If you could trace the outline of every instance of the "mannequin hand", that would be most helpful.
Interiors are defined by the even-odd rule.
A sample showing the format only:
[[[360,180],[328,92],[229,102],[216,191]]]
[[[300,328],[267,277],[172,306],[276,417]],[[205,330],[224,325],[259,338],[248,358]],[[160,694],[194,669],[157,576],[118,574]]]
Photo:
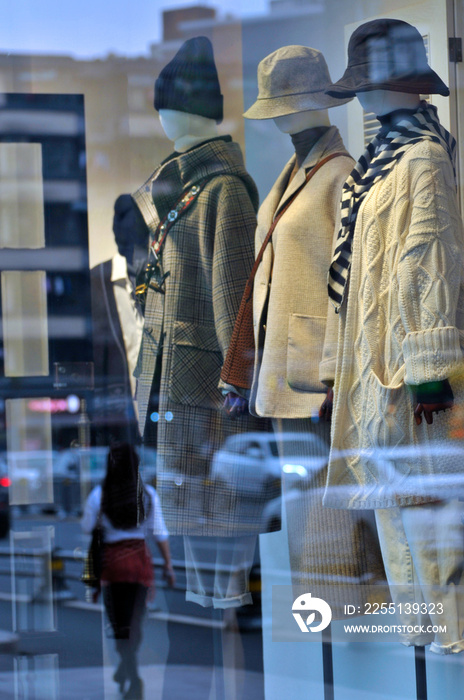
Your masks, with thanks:
[[[321,405],[319,412],[319,418],[327,422],[331,422],[333,403],[333,388],[329,388],[325,399]]]
[[[422,412],[428,425],[430,425],[433,423],[433,412],[437,413],[441,411],[445,411],[448,409],[452,409],[453,405],[453,400],[443,402],[435,403],[418,403],[414,411],[414,415],[416,424],[419,425],[422,423]]]
[[[248,400],[232,392],[229,392],[225,398],[223,407],[228,417],[233,419],[245,414],[248,410]]]
[[[176,579],[175,573],[173,569],[171,564],[165,564],[163,568],[163,579],[167,582],[170,587],[172,587],[175,585]]]

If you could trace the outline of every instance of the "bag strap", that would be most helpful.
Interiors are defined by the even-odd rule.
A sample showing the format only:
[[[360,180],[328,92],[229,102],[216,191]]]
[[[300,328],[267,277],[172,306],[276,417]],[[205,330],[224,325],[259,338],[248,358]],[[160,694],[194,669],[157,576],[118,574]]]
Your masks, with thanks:
[[[194,202],[204,187],[216,175],[214,174],[205,178],[187,190],[183,192],[173,208],[159,222],[153,235],[153,240],[149,246],[148,253],[148,259],[143,268],[136,276],[135,293],[136,297],[143,310],[145,303],[145,296],[151,280],[153,272],[153,265],[157,263],[162,249],[170,229]],[[162,285],[169,272],[163,276],[163,280],[159,283],[155,291],[163,293]],[[155,263],[151,262],[151,256],[155,258]]]
[[[265,250],[269,242],[273,232],[278,222],[302,190],[310,180],[323,165],[332,159],[341,156],[346,156],[347,152],[336,152],[327,156],[317,163],[308,173],[304,181],[291,196],[282,209],[277,213],[261,247],[251,271],[247,284],[251,284],[253,281]]]
[[[154,255],[155,259],[158,259],[160,253],[169,231],[174,224],[187,210],[194,202],[208,181],[212,179],[216,175],[212,175],[202,180],[183,193],[174,206],[159,223],[154,234],[153,242],[150,245],[150,252]]]

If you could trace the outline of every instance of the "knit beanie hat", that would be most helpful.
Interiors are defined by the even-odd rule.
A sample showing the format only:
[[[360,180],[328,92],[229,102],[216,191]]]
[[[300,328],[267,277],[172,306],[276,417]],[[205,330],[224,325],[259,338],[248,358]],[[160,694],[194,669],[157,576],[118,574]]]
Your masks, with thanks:
[[[215,120],[219,124],[223,118],[223,97],[220,88],[217,71],[215,64],[212,44],[207,37],[199,36],[188,40],[184,43],[172,60],[164,67],[155,83],[155,89],[154,106],[156,110],[165,109],[176,110],[198,115]]]

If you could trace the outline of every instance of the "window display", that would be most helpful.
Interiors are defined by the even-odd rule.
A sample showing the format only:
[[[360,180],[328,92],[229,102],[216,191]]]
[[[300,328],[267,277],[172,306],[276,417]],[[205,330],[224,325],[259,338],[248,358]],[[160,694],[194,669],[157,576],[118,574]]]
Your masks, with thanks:
[[[463,202],[463,3],[456,0],[353,0],[256,0],[247,4],[216,0],[207,7],[155,2],[136,13],[126,0],[75,5],[10,3],[0,65],[0,685],[2,698],[128,698],[230,700],[456,700],[463,684],[464,572]],[[81,579],[92,530],[102,510],[105,595],[95,601]],[[236,338],[242,365],[234,380],[226,363]],[[111,469],[116,443],[125,445],[119,471]],[[247,310],[248,332],[237,332],[239,308]],[[154,519],[167,525],[158,539]]]

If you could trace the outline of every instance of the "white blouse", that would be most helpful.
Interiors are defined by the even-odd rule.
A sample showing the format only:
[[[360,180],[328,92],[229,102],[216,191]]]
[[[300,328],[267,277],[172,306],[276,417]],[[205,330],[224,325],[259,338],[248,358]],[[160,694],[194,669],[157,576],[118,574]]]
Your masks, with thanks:
[[[169,535],[164,520],[158,495],[152,486],[146,485],[145,488],[151,500],[151,507],[147,518],[137,527],[125,530],[115,528],[105,514],[102,512],[102,523],[104,530],[104,541],[107,543],[113,543],[128,539],[146,539],[147,535],[152,535],[159,542],[167,539]],[[87,499],[81,523],[82,530],[87,534],[91,533],[96,524],[101,505],[102,489],[100,485],[94,488],[90,493]]]

